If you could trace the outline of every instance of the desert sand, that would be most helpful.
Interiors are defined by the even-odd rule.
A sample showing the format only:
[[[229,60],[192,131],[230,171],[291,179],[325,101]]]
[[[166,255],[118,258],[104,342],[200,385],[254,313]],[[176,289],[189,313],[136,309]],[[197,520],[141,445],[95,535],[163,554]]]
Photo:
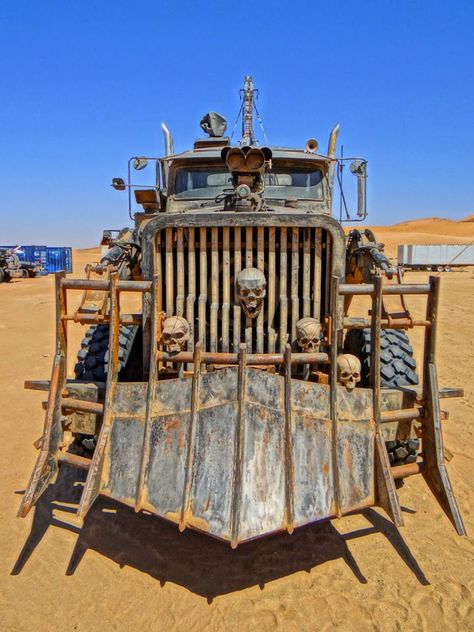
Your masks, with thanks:
[[[278,535],[239,547],[236,551],[221,543],[189,531],[182,534],[174,526],[101,498],[95,503],[81,532],[60,520],[77,505],[84,474],[64,466],[57,480],[25,520],[15,516],[36,458],[33,443],[42,433],[44,393],[23,390],[24,379],[48,379],[54,350],[53,276],[0,284],[1,471],[0,476],[0,631],[70,631],[241,630],[408,631],[474,630],[474,538],[458,537],[420,476],[408,479],[399,493],[406,525],[397,531],[382,510],[372,509],[357,515],[297,530],[293,535]],[[474,277],[472,269],[442,274],[438,367],[441,386],[463,386],[465,398],[441,402],[450,419],[444,422],[445,442],[455,457],[447,466],[468,534],[474,533],[473,497],[474,463],[473,453],[474,403],[473,357]],[[391,257],[399,243],[470,243],[474,238],[474,223],[432,219],[373,229]],[[92,250],[75,252],[75,272],[79,274],[95,254]],[[407,279],[423,283],[429,273],[408,273]],[[423,303],[412,298],[409,303],[419,314]],[[84,330],[76,324],[73,341],[79,341]],[[415,335],[414,343],[419,356],[421,343]]]

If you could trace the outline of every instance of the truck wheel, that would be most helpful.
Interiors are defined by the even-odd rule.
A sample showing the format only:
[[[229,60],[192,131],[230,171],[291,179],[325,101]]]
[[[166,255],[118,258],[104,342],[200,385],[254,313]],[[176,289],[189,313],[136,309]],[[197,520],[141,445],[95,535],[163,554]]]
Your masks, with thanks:
[[[74,370],[76,379],[83,381],[92,381],[105,382],[107,377],[109,336],[109,324],[94,325],[88,329],[77,356],[78,360]],[[119,340],[119,381],[133,381],[142,379],[142,343],[141,328],[137,326],[130,326],[120,325]],[[96,437],[92,435],[75,434],[73,448],[74,452],[86,457],[91,457],[96,446]]]
[[[416,362],[413,356],[413,351],[406,332],[402,330],[384,329],[381,333],[381,387],[394,388],[418,384],[418,376],[416,372]],[[370,366],[371,332],[370,327],[360,330],[351,330],[347,333],[344,344],[344,351],[355,355],[361,360],[361,386],[370,386]],[[394,440],[385,442],[391,466],[396,466],[415,462],[419,448],[419,439],[414,438],[407,441]]]
[[[385,329],[381,331],[381,387],[394,388],[418,384],[418,376],[416,372],[416,362],[413,356],[413,349],[410,344],[408,336],[404,330]],[[360,359],[362,367],[361,376],[361,386],[369,386],[370,380],[370,367],[371,333],[370,327],[359,330],[351,330],[347,333],[344,344],[344,352],[354,354]]]
[[[78,361],[75,366],[75,378],[84,381],[106,381],[108,361],[109,327],[108,323],[90,327],[81,343],[81,348],[77,355]],[[132,381],[137,371],[138,360],[141,337],[138,333],[139,327],[120,325],[119,340],[119,381]]]
[[[3,269],[1,267],[0,269],[0,283],[4,281],[5,274]]]

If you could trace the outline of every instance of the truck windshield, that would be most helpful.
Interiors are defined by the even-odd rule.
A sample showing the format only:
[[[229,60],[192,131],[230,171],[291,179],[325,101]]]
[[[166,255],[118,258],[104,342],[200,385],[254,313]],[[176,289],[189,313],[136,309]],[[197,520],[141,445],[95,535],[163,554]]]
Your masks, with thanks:
[[[322,180],[323,176],[321,169],[310,168],[306,169],[301,168],[295,169],[288,167],[275,167],[265,174],[265,199],[282,199],[290,197],[301,199],[321,200],[323,196]],[[192,168],[177,169],[174,186],[174,196],[179,199],[212,199],[226,190],[232,189],[232,178],[228,170],[224,168]]]

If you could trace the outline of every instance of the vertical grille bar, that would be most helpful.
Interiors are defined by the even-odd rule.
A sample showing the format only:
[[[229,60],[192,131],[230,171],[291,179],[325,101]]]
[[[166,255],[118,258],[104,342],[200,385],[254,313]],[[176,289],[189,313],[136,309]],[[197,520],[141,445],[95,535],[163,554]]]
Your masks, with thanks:
[[[218,227],[212,227],[211,232],[211,295],[210,318],[210,352],[217,352],[218,322],[219,298],[219,254],[218,245],[219,247],[218,231]]]
[[[223,281],[222,326],[222,352],[229,352],[229,327],[230,305],[230,227],[223,227],[223,258],[222,262],[223,270]]]
[[[296,339],[296,323],[299,318],[299,301],[298,288],[299,266],[299,228],[292,228],[291,232],[292,236],[291,270],[291,336],[290,343]]]
[[[158,231],[156,239],[156,247],[157,251],[155,261],[156,269],[155,271],[157,279],[156,297],[157,303],[157,312],[160,313],[163,309],[163,292],[162,290],[164,282],[163,278],[162,261],[162,232]]]
[[[253,267],[253,227],[246,227],[246,256],[245,267]]]
[[[253,227],[246,227],[246,249],[245,262],[247,268],[253,267]],[[247,347],[247,352],[252,353],[252,338],[253,336],[252,319],[246,317],[245,330],[245,340]]]
[[[275,227],[269,227],[268,268],[268,321],[267,325],[268,347],[269,352],[271,353],[275,351],[275,331],[273,327],[274,326],[275,304],[275,291],[276,269],[275,265],[276,247],[275,239],[276,229]]]
[[[198,303],[199,333],[199,341],[201,341],[203,349],[206,349],[206,317],[207,295],[207,228],[200,228],[200,245],[199,249],[200,255],[200,285],[199,289],[200,293]]]
[[[279,229],[280,231],[280,332],[279,341],[280,353],[284,353],[287,340],[288,310],[287,285],[287,229],[283,227]]]
[[[241,269],[241,228],[238,226],[234,228],[234,298],[233,319],[234,323],[233,330],[233,352],[238,353],[240,349],[241,323],[241,309],[236,290],[236,279]]]
[[[190,337],[188,343],[188,351],[193,351],[194,349],[195,336],[194,317],[194,305],[196,297],[196,272],[195,249],[195,228],[188,228],[188,291],[186,299],[186,315],[190,328]]]
[[[180,316],[184,316],[185,287],[185,272],[184,255],[183,232],[183,228],[177,228],[177,284],[176,307],[176,314]]]
[[[258,227],[257,232],[257,268],[264,273],[265,264],[264,257],[264,244],[265,242],[264,227]],[[263,353],[264,349],[264,310],[263,306],[257,318],[257,353]]]
[[[173,251],[173,237],[172,228],[168,227],[166,229],[166,283],[165,281],[166,289],[166,316],[169,317],[173,315],[174,311],[174,274]]]
[[[321,312],[321,255],[322,235],[322,231],[320,228],[316,228],[314,238],[314,262],[313,285],[313,317],[320,322]]]
[[[308,318],[311,314],[311,297],[310,288],[311,266],[311,228],[304,228],[303,231],[304,235],[303,254],[303,316]]]

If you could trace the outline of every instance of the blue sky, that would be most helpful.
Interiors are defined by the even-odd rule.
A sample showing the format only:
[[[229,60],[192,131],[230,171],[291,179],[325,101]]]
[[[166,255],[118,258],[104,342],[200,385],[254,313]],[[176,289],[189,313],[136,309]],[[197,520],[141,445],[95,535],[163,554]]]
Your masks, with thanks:
[[[316,137],[325,149],[330,128],[339,120],[345,154],[364,155],[369,161],[369,219],[371,224],[388,224],[413,217],[436,216],[459,218],[474,212],[474,43],[474,1],[389,1],[287,2],[273,1],[209,2],[112,1],[90,2],[62,1],[34,2],[1,0],[0,21],[0,179],[1,242],[86,246],[96,244],[103,229],[127,225],[126,197],[109,186],[112,176],[124,176],[129,155],[163,153],[160,121],[165,121],[173,132],[176,150],[184,149],[200,136],[199,119],[210,109],[225,115],[231,128],[240,105],[238,92],[245,74],[252,74],[260,91],[259,108],[270,144],[303,145],[308,137]]]

